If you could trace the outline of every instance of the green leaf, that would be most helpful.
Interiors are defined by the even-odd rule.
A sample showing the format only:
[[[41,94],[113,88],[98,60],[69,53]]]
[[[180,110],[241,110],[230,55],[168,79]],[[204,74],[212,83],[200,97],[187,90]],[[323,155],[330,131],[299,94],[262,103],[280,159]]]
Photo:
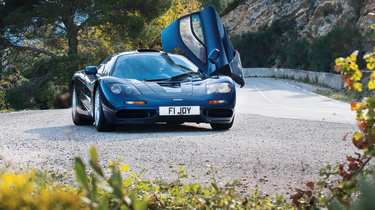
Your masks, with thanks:
[[[123,200],[122,183],[122,177],[120,172],[117,167],[113,167],[112,170],[112,174],[108,181],[108,184],[112,187],[113,191],[113,195],[120,200]]]
[[[133,203],[133,209],[136,210],[146,210],[148,206],[147,203],[148,202],[143,201],[136,199],[138,200],[134,200]]]
[[[108,210],[109,208],[109,203],[107,198],[103,197],[100,201],[100,202],[97,208],[95,209],[98,210]]]
[[[218,193],[220,190],[216,183],[211,183],[212,186]]]
[[[96,202],[97,200],[97,180],[94,174],[92,172],[90,175],[91,186],[91,190],[92,189],[90,193],[91,200],[92,202]]]
[[[353,205],[353,209],[356,210],[373,210],[375,205],[375,199],[374,201],[375,195],[375,175],[372,175],[368,176],[360,176],[359,179],[359,192],[360,190],[359,196],[355,203]],[[373,176],[372,178],[370,177]]]
[[[90,165],[95,172],[102,177],[104,177],[104,175],[103,170],[99,164],[99,161],[97,151],[95,147],[90,147],[89,152],[90,159],[89,162]]]
[[[336,199],[333,200],[329,203],[328,208],[330,210],[347,210],[347,208],[346,208]]]
[[[89,187],[88,178],[86,172],[85,166],[81,158],[77,157],[75,159],[75,163],[74,168],[77,181],[84,190],[89,191]]]

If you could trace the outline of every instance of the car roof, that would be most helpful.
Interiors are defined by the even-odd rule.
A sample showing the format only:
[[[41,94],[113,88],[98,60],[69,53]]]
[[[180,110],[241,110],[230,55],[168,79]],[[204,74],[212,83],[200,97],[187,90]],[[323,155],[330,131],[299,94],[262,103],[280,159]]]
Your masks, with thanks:
[[[179,54],[169,53],[163,51],[151,49],[139,49],[137,50],[132,51],[128,51],[117,53],[112,55],[111,58],[116,58],[116,59],[121,56],[126,55],[145,54],[165,54],[178,56],[182,56],[186,58],[187,59],[184,55]]]
[[[131,54],[135,54],[150,53],[165,53],[165,52],[157,50],[151,49],[136,49],[138,50],[131,51],[121,52],[114,55],[115,56],[127,55]]]

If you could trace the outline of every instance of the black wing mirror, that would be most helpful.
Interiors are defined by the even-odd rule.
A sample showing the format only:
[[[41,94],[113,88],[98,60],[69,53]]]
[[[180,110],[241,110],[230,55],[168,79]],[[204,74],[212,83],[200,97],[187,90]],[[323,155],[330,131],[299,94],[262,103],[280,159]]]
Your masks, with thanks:
[[[213,50],[209,53],[208,58],[209,62],[213,64],[216,64],[220,55],[220,51],[219,49],[215,49]]]
[[[97,73],[97,67],[95,66],[86,66],[84,70],[84,72],[88,75],[96,75]]]

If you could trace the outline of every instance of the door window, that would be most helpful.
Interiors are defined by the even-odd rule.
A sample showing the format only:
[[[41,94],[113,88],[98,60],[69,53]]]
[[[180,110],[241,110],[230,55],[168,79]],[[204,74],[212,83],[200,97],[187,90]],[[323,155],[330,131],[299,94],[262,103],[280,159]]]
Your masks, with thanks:
[[[105,64],[100,64],[98,68],[98,72],[97,70],[98,74],[103,75],[104,74]]]
[[[194,16],[189,16],[181,19],[180,22],[180,31],[181,37],[184,43],[195,56],[201,61],[205,63],[206,61],[206,49],[204,45],[204,37],[200,19],[199,15],[192,15]]]
[[[103,60],[102,60],[98,66],[98,74],[103,75],[105,74],[106,63],[113,57],[111,56],[108,57]]]
[[[117,57],[112,57],[111,60],[106,63],[104,71],[104,75],[109,75],[110,71],[112,70],[113,66],[117,59]]]
[[[195,14],[191,16],[192,26],[194,35],[199,39],[199,41],[205,45],[204,34],[203,36],[203,31],[199,15],[197,14]]]

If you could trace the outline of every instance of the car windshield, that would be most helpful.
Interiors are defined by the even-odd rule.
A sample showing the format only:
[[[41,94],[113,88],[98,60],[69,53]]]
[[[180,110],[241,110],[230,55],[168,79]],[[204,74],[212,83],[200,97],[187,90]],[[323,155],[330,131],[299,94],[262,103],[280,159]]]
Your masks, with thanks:
[[[118,58],[115,65],[112,75],[113,76],[126,79],[132,79],[148,81],[169,80],[186,76],[189,77],[196,77],[201,78],[202,74],[198,73],[198,68],[194,64],[184,57],[179,55],[174,55],[163,53],[144,53],[140,54],[123,55]]]

